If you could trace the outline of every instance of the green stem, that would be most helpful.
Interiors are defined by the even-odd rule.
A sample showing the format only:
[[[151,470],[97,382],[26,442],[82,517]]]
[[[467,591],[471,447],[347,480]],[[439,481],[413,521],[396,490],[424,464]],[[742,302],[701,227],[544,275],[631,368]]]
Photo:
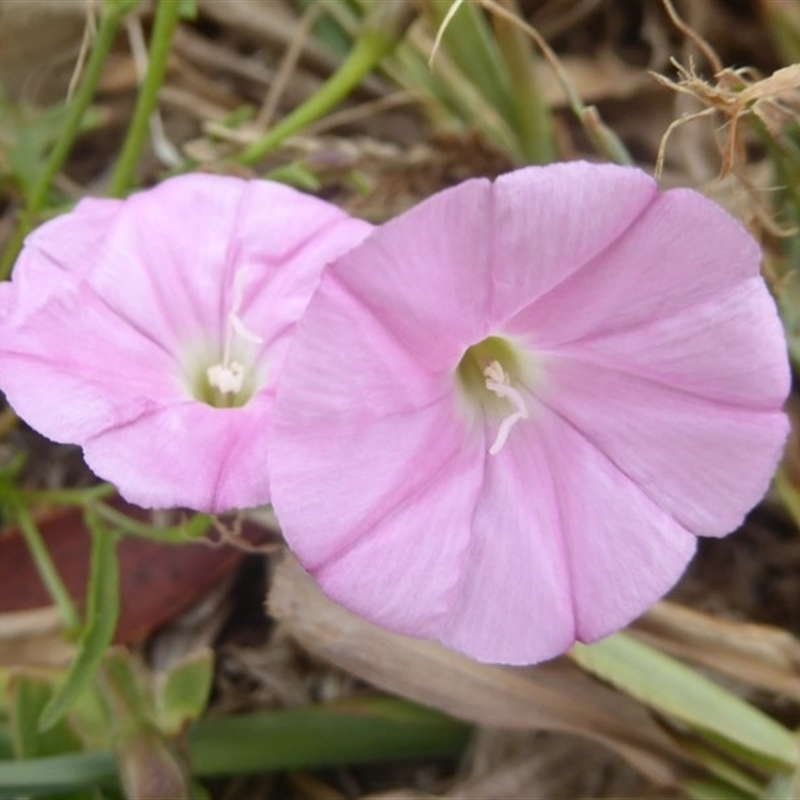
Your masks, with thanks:
[[[133,117],[129,126],[125,141],[111,178],[109,194],[114,197],[122,197],[128,192],[134,181],[135,172],[149,133],[150,120],[157,104],[158,94],[165,76],[171,49],[172,38],[181,16],[182,3],[177,0],[162,0],[156,4],[156,14],[149,54],[147,71],[139,91]]]
[[[117,527],[127,535],[137,536],[166,544],[183,545],[201,538],[211,525],[210,516],[203,514],[196,514],[185,523],[167,528],[162,528],[135,520],[123,513],[105,504],[99,503],[91,506],[93,512],[107,522]]]
[[[53,561],[41,535],[28,509],[20,506],[16,512],[19,525],[38,572],[49,593],[62,616],[68,635],[76,633],[81,628],[81,621],[71,597],[60,577]]]
[[[17,496],[28,505],[76,505],[85,506],[109,497],[114,494],[115,490],[111,484],[103,483],[80,489],[32,490],[19,490]]]
[[[29,196],[26,211],[18,220],[14,231],[0,261],[0,280],[7,279],[21,249],[26,236],[33,226],[37,214],[44,208],[52,182],[62,168],[81,129],[84,115],[92,101],[106,61],[128,7],[122,3],[105,4],[99,28],[77,91],[70,102],[69,111],[62,132]]]
[[[504,17],[495,17],[495,30],[500,51],[509,74],[518,136],[520,140],[522,150],[529,163],[546,164],[556,160],[557,154],[553,134],[552,116],[544,100],[536,73],[534,56],[528,39],[518,26]],[[516,12],[516,3],[505,2],[512,12]]]
[[[377,21],[368,19],[351,52],[339,68],[319,90],[267,132],[265,136],[242,151],[235,159],[242,164],[252,166],[271,153],[287,139],[318,119],[347,97],[352,91],[380,62],[398,43],[409,20],[406,7],[395,0],[384,0],[376,7],[378,14],[391,17]]]

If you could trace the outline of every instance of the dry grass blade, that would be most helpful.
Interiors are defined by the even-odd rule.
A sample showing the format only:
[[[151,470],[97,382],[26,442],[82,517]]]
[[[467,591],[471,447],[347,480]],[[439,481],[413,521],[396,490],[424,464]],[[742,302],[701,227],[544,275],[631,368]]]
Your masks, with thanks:
[[[681,751],[639,704],[595,682],[565,660],[530,668],[518,669],[480,664],[434,643],[392,634],[367,623],[328,600],[295,560],[288,556],[277,566],[269,599],[269,611],[301,646],[315,655],[379,687],[478,724],[497,727],[569,732],[593,739],[616,751],[655,783],[675,786],[686,776],[687,764]]]
[[[663,602],[654,607],[639,621],[631,632],[641,639],[676,657],[704,666],[753,686],[800,699],[800,641],[784,630],[767,626],[724,619],[671,603]]]

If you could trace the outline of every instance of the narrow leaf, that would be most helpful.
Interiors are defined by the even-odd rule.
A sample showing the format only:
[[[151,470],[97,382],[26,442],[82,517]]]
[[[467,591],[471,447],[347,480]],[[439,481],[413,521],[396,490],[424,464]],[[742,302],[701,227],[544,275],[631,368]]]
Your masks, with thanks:
[[[43,709],[49,701],[54,691],[50,682],[40,677],[23,674],[11,675],[8,685],[9,724],[16,758],[28,758],[55,755],[81,750],[81,742],[69,725],[66,720],[61,720],[45,733],[39,732],[37,724]]]
[[[117,536],[105,526],[97,515],[90,511],[87,514],[87,523],[92,535],[92,553],[89,580],[87,590],[87,608],[86,621],[78,645],[78,651],[64,682],[45,708],[39,723],[40,730],[48,730],[61,718],[82,691],[92,680],[102,657],[112,640],[119,614],[119,569],[116,552]]]
[[[585,669],[603,679],[654,709],[669,714],[700,731],[708,731],[749,750],[793,767],[798,761],[797,743],[791,732],[758,709],[706,678],[689,667],[624,634],[617,634],[591,646],[577,645],[571,652],[572,659]]]

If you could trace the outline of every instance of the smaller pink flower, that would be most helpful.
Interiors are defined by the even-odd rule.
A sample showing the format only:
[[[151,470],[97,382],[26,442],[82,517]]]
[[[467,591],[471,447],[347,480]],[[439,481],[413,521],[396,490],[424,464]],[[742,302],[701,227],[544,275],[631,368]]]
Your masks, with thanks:
[[[276,183],[206,175],[177,177],[125,200],[83,200],[74,211],[40,227],[28,239],[9,283],[0,285],[0,386],[19,416],[53,441],[82,445],[87,463],[98,475],[115,483],[127,500],[146,507],[182,506],[215,512],[267,503],[271,498],[266,468],[267,432],[275,389],[291,336],[326,263],[361,241],[371,228],[331,205]]]
[[[330,597],[364,617],[397,632],[437,640],[487,662],[532,663],[560,654],[576,640],[593,641],[627,624],[672,587],[693,555],[697,536],[722,536],[735,528],[768,487],[788,429],[782,406],[790,385],[783,330],[759,271],[760,253],[755,243],[735,220],[699,194],[683,189],[662,193],[642,171],[606,165],[571,163],[514,171],[493,182],[475,179],[438,194],[377,230],[327,269],[299,327],[278,389],[268,458],[274,505],[289,544]]]

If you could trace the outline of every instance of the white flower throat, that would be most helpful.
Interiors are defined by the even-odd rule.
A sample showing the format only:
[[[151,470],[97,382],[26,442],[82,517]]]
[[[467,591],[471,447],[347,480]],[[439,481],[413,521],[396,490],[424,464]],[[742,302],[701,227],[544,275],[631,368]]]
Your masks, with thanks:
[[[239,316],[239,312],[243,299],[243,270],[238,270],[234,276],[233,289],[233,302],[227,318],[222,361],[209,367],[206,372],[208,382],[210,387],[224,396],[233,397],[241,391],[246,375],[245,367],[239,362],[232,359],[232,349],[235,336],[253,344],[260,344],[264,341],[260,336],[247,329]]]

